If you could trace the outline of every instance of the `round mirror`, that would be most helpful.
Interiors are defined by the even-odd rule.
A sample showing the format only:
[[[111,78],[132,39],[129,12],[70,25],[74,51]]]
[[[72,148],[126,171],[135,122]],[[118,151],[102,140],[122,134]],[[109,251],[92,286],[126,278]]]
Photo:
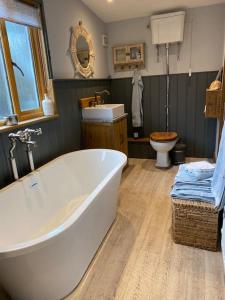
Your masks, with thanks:
[[[94,75],[94,59],[95,58],[93,44],[91,35],[90,35],[82,25],[82,22],[80,21],[78,26],[76,26],[72,29],[71,33],[70,50],[72,59],[75,69],[75,76],[78,74],[85,78],[88,78]]]
[[[84,36],[80,35],[77,40],[76,46],[77,52],[77,56],[80,63],[83,68],[87,68],[89,64],[90,56],[89,50],[89,46],[87,42],[87,41]]]

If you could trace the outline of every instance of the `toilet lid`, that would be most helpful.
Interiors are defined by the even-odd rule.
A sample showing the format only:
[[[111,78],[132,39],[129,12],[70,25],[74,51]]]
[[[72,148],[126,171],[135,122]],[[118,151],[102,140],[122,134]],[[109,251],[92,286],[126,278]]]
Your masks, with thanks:
[[[176,132],[155,132],[150,135],[150,139],[154,141],[163,142],[173,141],[173,140],[177,139],[178,136]]]

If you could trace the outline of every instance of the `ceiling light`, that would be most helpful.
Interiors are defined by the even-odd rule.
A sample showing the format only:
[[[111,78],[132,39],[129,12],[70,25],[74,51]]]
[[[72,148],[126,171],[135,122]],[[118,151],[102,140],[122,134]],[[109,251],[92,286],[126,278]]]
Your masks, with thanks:
[[[111,3],[115,0],[107,0],[108,3]]]

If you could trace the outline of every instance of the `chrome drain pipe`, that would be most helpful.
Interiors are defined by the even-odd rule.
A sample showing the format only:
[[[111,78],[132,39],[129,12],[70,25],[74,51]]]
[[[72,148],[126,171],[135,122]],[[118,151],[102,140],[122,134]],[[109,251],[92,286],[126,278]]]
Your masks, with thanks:
[[[166,106],[165,104],[166,112],[166,130],[168,133],[169,129],[169,99],[170,83],[170,78],[169,74],[170,76],[169,63],[169,43],[168,43],[165,45],[166,49]]]

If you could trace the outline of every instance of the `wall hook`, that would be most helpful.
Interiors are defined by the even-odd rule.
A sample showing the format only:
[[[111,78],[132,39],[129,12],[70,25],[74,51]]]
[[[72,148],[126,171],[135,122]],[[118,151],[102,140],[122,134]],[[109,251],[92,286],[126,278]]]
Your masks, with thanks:
[[[157,53],[157,63],[159,63],[159,47],[160,47],[157,43],[156,47]]]

